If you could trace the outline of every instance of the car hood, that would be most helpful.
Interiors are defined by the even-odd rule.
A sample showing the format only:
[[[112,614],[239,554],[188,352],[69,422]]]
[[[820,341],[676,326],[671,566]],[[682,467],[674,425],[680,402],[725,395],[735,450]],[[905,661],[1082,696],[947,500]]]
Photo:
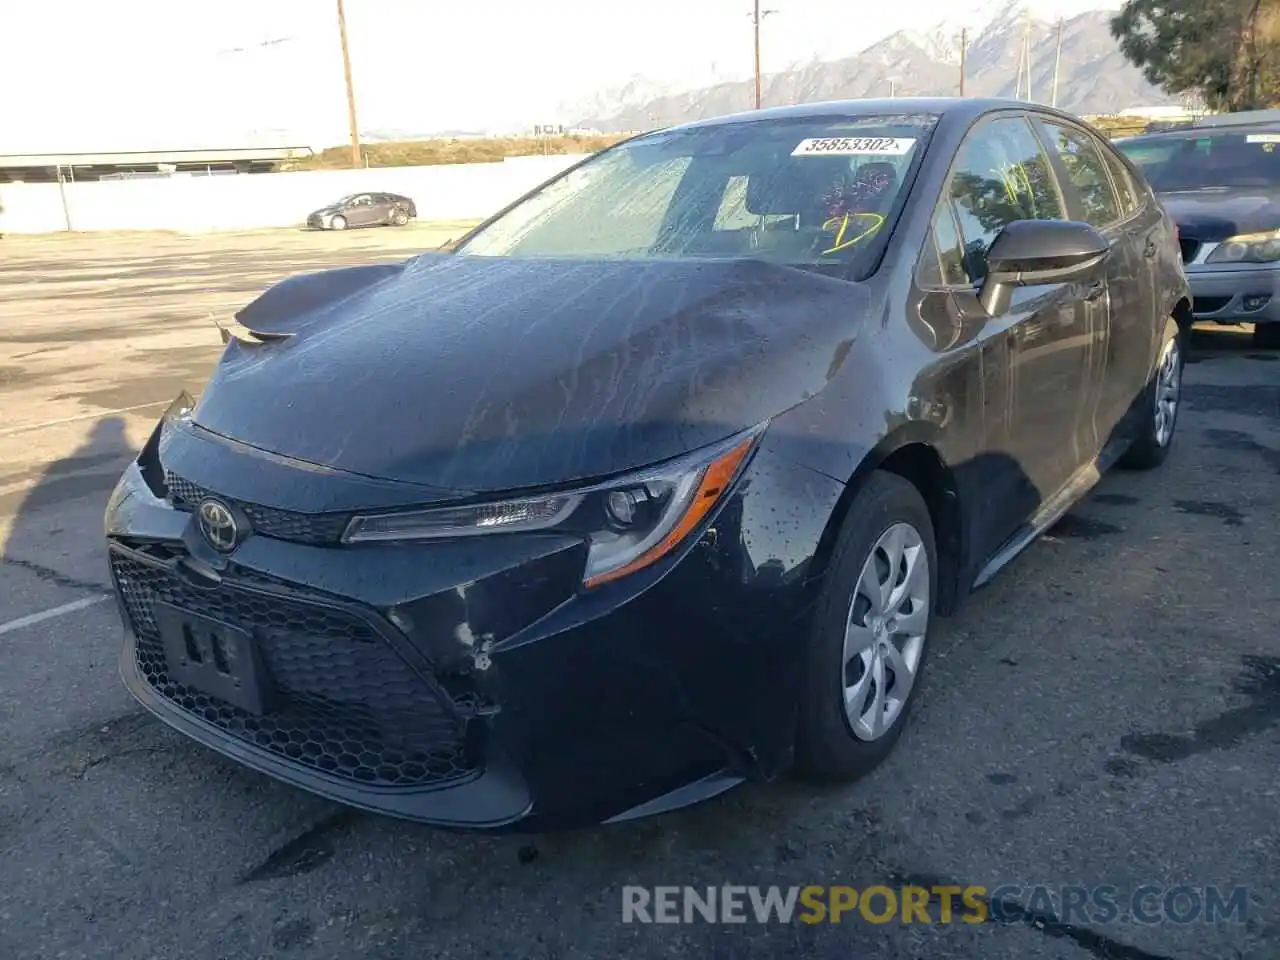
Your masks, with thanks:
[[[1193,191],[1160,193],[1160,201],[1178,226],[1182,235],[1206,242],[1220,242],[1234,235],[1280,229],[1280,190],[1274,191],[1256,188],[1238,189],[1210,188]]]
[[[275,285],[236,316],[257,338],[231,339],[192,416],[200,427],[275,454],[377,478],[410,482],[461,493],[488,492],[603,477],[674,457],[757,424],[813,396],[833,377],[870,305],[866,286],[759,261],[653,262],[516,260],[432,253],[398,264],[366,266],[299,276]]]
[[[311,216],[323,216],[337,213],[341,208],[336,205],[330,205],[318,209],[312,212]]]

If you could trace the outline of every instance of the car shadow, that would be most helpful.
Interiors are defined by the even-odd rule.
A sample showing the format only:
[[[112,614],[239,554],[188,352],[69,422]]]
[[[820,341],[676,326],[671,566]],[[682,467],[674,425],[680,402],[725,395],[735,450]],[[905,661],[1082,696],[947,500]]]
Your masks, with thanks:
[[[121,417],[111,416],[95,422],[88,435],[68,456],[60,458],[37,470],[9,475],[6,479],[12,483],[23,483],[18,492],[0,496],[0,517],[10,517],[7,534],[0,543],[0,560],[6,564],[33,563],[38,561],[20,559],[41,555],[50,545],[50,534],[61,535],[64,531],[63,520],[49,513],[49,508],[66,505],[74,501],[89,500],[100,517],[108,496],[122,472],[137,452],[127,437],[125,421]]]

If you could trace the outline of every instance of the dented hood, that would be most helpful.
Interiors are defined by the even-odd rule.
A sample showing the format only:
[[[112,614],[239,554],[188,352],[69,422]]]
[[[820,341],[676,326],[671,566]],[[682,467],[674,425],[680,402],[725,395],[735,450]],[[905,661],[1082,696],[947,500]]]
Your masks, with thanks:
[[[350,472],[466,493],[499,491],[607,476],[682,454],[773,417],[818,392],[834,374],[869,306],[864,286],[758,261],[676,262],[522,260],[428,254],[403,263],[333,270],[284,280],[237,314],[238,329],[256,334],[231,339],[194,412],[195,422],[210,431],[273,453]]]

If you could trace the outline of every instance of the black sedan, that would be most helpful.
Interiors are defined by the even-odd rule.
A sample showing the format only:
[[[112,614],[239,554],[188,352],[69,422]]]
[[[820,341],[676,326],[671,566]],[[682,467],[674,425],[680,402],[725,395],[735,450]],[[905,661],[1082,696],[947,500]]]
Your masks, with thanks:
[[[389,225],[404,226],[418,214],[413,200],[402,195],[387,193],[357,193],[343,198],[310,214],[307,219],[307,226],[315,229],[344,230],[348,228]]]
[[[1051,526],[1114,464],[1151,469],[1167,456],[1176,423],[1183,360],[1178,321],[1191,307],[1172,226],[1139,173],[1096,132],[1064,114],[1019,101],[893,99],[772,109],[642,135],[581,162],[476,228],[450,252],[295,277],[270,288],[225,327],[226,348],[198,403],[176,400],[112,495],[105,520],[110,562],[125,625],[121,672],[132,694],[166,723],[255,769],[348,804],[440,826],[523,830],[642,817],[789,771],[837,781],[863,776],[890,753],[920,688],[932,626]]]

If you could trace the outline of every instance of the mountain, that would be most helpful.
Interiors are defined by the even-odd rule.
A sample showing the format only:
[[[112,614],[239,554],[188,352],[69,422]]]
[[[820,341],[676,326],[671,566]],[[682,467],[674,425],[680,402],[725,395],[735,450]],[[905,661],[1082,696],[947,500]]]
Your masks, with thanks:
[[[965,94],[972,96],[1018,96],[1024,38],[1029,37],[1031,52],[1031,100],[1051,102],[1058,24],[1037,17],[1015,2],[989,12],[976,23],[959,20],[926,29],[897,31],[851,57],[797,66],[762,78],[762,98],[765,106],[884,96],[949,96],[958,93],[961,29],[969,31],[965,63]],[[1063,21],[1057,105],[1078,114],[1112,113],[1128,107],[1173,104],[1179,102],[1151,85],[1125,60],[1110,33],[1111,10],[1093,10]],[[725,81],[714,85],[654,96],[635,95],[648,87],[638,81],[611,100],[606,94],[598,97],[593,111],[568,114],[580,118],[574,125],[616,131],[648,129],[747,110],[755,104],[753,81]],[[1027,98],[1024,81],[1020,96]]]

